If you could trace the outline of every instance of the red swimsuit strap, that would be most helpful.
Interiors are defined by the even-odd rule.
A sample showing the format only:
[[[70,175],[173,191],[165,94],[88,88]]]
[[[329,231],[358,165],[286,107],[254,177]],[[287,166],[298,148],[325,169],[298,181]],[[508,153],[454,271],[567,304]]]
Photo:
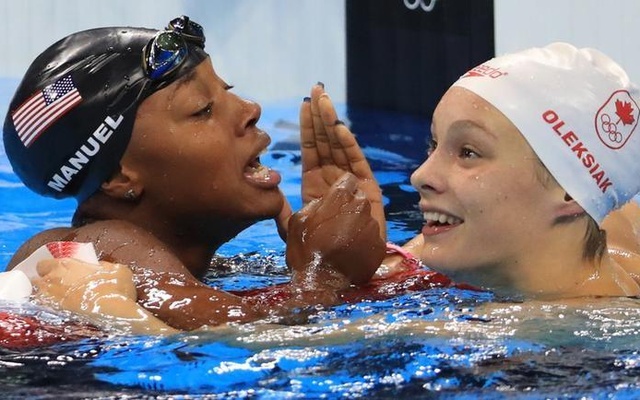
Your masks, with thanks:
[[[76,322],[68,321],[61,325],[51,324],[31,316],[19,315],[4,311],[0,311],[0,347],[16,350],[43,346],[95,336],[101,335],[100,330],[92,326]]]
[[[414,270],[423,266],[420,260],[407,250],[400,246],[390,242],[386,242],[386,254],[389,255],[397,254],[402,256],[402,265],[407,269]]]

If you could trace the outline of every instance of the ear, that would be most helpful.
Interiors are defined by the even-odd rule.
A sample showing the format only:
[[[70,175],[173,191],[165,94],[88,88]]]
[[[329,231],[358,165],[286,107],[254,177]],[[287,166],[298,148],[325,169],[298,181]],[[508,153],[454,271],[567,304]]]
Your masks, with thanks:
[[[101,185],[101,191],[106,195],[118,199],[132,200],[137,198],[142,194],[144,187],[136,171],[126,166],[121,166],[119,171],[114,174],[110,179]]]
[[[558,204],[556,211],[556,217],[562,219],[566,218],[573,217],[584,214],[585,210],[566,192],[563,191],[563,199]]]

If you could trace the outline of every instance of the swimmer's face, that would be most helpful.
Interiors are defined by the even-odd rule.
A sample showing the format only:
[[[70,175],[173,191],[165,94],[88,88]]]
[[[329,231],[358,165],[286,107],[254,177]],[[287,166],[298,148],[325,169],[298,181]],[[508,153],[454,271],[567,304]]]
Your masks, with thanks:
[[[276,216],[282,206],[283,199],[278,188],[280,175],[261,166],[257,158],[270,144],[270,137],[256,126],[262,112],[259,105],[241,98],[231,92],[231,87],[216,74],[209,58],[195,68],[194,73],[153,94],[142,103],[138,110],[133,135],[121,164],[133,171],[143,186],[141,199],[160,217],[169,221],[173,218],[178,219],[184,224],[190,218],[203,224],[251,224],[257,220]]]
[[[492,274],[494,279],[507,269],[533,256],[531,245],[553,225],[553,212],[559,186],[542,184],[538,175],[539,163],[530,147],[514,125],[489,103],[466,89],[453,87],[444,96],[434,112],[432,128],[433,141],[428,159],[412,174],[411,181],[420,194],[420,208],[426,217],[423,230],[424,244],[420,255],[425,264],[460,278],[472,270]],[[468,283],[484,284],[477,281]]]

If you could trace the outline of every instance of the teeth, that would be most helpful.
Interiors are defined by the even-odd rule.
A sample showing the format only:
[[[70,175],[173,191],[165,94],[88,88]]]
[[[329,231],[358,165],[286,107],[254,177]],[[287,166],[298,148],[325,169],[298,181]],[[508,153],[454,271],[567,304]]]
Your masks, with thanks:
[[[253,168],[253,176],[260,179],[265,179],[269,178],[270,170],[266,167],[262,165],[256,166],[258,167]]]
[[[423,215],[424,220],[428,222],[430,221],[435,222],[442,224],[448,224],[452,225],[454,224],[458,224],[462,222],[462,220],[456,217],[447,215],[443,213],[435,212],[424,212]]]

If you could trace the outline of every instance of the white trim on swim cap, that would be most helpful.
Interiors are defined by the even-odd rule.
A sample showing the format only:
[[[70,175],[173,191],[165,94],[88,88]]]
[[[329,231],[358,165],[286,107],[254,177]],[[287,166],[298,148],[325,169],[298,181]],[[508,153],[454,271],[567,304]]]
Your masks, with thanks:
[[[465,88],[484,98],[504,114],[521,132],[543,163],[558,182],[599,224],[609,212],[623,205],[640,191],[640,133],[638,128],[640,93],[621,67],[605,55],[594,49],[578,49],[568,43],[554,43],[542,48],[535,48],[516,53],[494,58],[470,70],[452,85]]]

